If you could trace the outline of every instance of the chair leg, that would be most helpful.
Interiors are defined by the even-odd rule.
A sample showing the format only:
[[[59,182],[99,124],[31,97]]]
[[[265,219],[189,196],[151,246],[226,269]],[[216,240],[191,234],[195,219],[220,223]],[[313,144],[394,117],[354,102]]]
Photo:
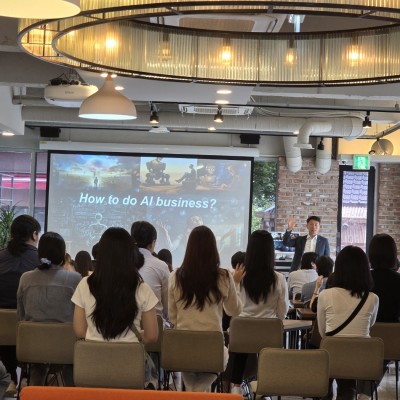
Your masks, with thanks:
[[[395,363],[395,368],[396,372],[395,370],[396,376],[396,400],[398,400],[398,388],[399,372],[399,361],[396,360]]]

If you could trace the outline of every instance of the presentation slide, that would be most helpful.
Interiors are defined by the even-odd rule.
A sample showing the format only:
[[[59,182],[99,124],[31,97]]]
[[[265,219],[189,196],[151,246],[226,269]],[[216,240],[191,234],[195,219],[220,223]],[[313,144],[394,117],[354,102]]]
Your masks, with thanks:
[[[67,245],[67,250],[73,258],[79,250],[91,251],[92,246],[99,241],[102,233],[110,226],[121,226],[129,231],[133,221],[145,220],[155,225],[158,235],[155,251],[166,248],[172,252],[174,268],[179,267],[182,261],[189,233],[194,227],[204,224],[211,228],[216,236],[222,267],[230,267],[230,257],[238,250],[245,251],[249,232],[252,159],[207,158],[180,156],[130,155],[118,153],[108,154],[91,153],[49,152],[47,231],[56,231],[64,237]]]

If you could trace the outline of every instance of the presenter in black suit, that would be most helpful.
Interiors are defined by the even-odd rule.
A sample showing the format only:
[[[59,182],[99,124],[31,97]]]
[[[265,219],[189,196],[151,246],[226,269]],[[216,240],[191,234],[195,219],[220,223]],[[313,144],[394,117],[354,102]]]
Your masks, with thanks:
[[[292,231],[296,224],[296,220],[292,215],[288,222],[288,228],[285,233],[283,239],[283,245],[289,247],[295,247],[295,252],[292,263],[290,272],[297,270],[300,265],[302,255],[306,252],[314,252],[318,254],[318,256],[330,256],[330,249],[328,240],[325,237],[318,235],[321,219],[317,216],[310,216],[307,220],[307,224],[308,234],[303,236],[299,236],[295,238],[291,238]]]

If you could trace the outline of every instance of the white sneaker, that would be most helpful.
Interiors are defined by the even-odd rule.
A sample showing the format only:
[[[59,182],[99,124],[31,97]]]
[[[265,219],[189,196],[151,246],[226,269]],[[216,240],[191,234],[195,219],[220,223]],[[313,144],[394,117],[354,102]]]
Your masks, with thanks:
[[[11,381],[5,393],[5,397],[13,397],[17,392],[17,390],[15,382],[11,380]]]
[[[241,390],[241,386],[233,386],[231,389],[231,393],[236,394],[238,394],[243,395],[242,388]]]

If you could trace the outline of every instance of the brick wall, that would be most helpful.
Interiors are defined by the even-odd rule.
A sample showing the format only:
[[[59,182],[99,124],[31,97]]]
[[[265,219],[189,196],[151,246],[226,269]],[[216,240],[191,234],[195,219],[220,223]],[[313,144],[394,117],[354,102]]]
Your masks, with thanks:
[[[376,193],[377,206],[376,221],[376,233],[386,233],[391,235],[395,240],[400,252],[400,230],[399,226],[400,222],[400,164],[381,164],[377,175],[378,183],[378,193]]]
[[[335,255],[337,224],[338,200],[339,168],[339,163],[333,159],[331,170],[326,174],[322,175],[315,170],[315,158],[303,158],[302,168],[299,172],[295,173],[290,172],[286,166],[286,161],[284,157],[280,157],[278,164],[278,178],[276,212],[276,231],[282,231],[286,230],[288,217],[293,214],[297,221],[297,230],[302,234],[307,234],[306,224],[306,220],[309,215],[316,215],[321,217],[321,235],[327,237],[329,241],[332,255]],[[400,189],[400,179],[399,181],[399,191]]]

